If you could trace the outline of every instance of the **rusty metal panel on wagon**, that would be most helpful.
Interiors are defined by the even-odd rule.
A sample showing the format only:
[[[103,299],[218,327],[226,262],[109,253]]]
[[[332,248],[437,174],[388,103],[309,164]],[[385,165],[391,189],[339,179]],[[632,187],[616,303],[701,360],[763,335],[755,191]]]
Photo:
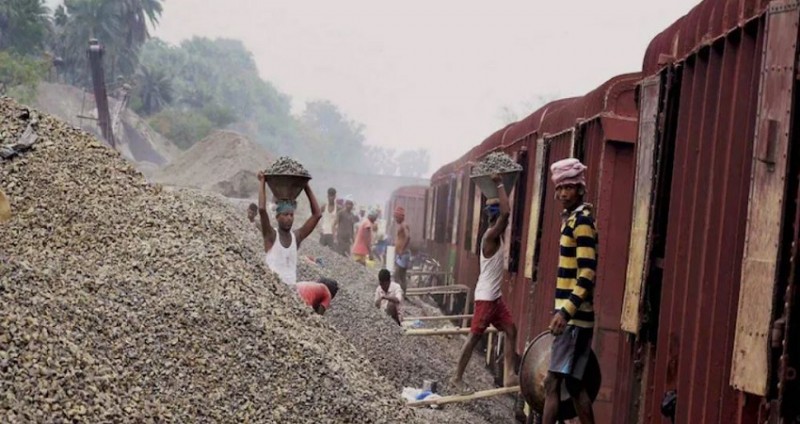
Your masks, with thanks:
[[[737,21],[736,26],[716,33],[704,30],[709,22],[690,15],[691,19],[681,19],[678,30],[667,30],[674,34],[710,34],[717,37],[699,37],[700,43],[693,48],[680,45],[688,54],[673,63],[679,83],[677,105],[665,118],[674,128],[674,155],[669,164],[672,174],[667,205],[653,205],[656,209],[668,207],[664,257],[659,266],[662,271],[657,337],[643,402],[643,418],[645,422],[662,422],[661,402],[667,392],[673,390],[677,392],[676,422],[731,423],[749,423],[758,414],[759,400],[744,401],[742,395],[729,385],[742,258],[748,199],[748,185],[757,111],[758,78],[763,44],[763,18],[750,17]],[[705,7],[693,10],[708,14],[710,9]]]
[[[599,237],[597,246],[598,260],[595,286],[593,293],[595,308],[595,332],[593,340],[593,348],[600,362],[603,373],[602,385],[595,403],[595,412],[598,422],[616,422],[613,417],[621,417],[626,409],[623,402],[629,398],[630,384],[619,376],[634,365],[626,354],[630,349],[626,335],[619,330],[620,315],[625,288],[625,272],[628,259],[626,253],[630,233],[634,172],[634,146],[628,142],[605,141],[606,135],[602,126],[603,121],[598,119],[581,125],[582,153],[579,157],[588,168],[587,201],[594,205],[594,218]],[[634,89],[633,84],[626,84],[630,91]],[[635,132],[625,137],[635,137]]]
[[[760,85],[759,110],[752,161],[750,194],[735,339],[731,383],[737,389],[763,396],[767,394],[770,375],[770,359],[769,340],[773,311],[782,225],[792,104],[796,73],[798,26],[800,22],[800,2],[793,0],[772,3],[767,14],[766,36]]]
[[[524,277],[528,279],[533,279],[534,275],[534,260],[538,238],[538,233],[543,201],[542,200],[544,178],[547,172],[544,167],[545,161],[545,141],[541,138],[536,140],[535,158],[534,166],[531,173],[532,183],[531,208],[530,206],[527,241],[527,247],[525,253],[525,262]]]
[[[626,283],[621,318],[621,328],[625,331],[634,334],[638,333],[640,320],[640,310],[642,287],[647,267],[647,260],[648,244],[650,236],[651,204],[654,185],[654,168],[657,128],[657,118],[659,107],[661,80],[658,75],[644,80],[641,85],[641,93],[639,125],[639,139],[636,148],[636,168],[630,243],[628,253],[629,257],[626,276]]]
[[[764,13],[771,0],[704,0],[696,6],[686,15],[680,18],[653,39],[646,50],[643,63],[643,75],[652,75],[658,73],[664,66],[686,60],[691,55],[696,54],[698,49],[712,44],[720,38],[727,37],[732,29],[746,25],[749,21],[756,19]]]

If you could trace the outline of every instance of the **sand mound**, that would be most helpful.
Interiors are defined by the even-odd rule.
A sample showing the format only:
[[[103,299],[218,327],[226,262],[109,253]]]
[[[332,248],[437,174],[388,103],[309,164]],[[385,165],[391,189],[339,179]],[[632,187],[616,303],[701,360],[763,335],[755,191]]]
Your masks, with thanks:
[[[238,133],[231,131],[216,131],[190,148],[153,176],[154,180],[167,185],[196,188],[217,192],[226,196],[244,198],[254,196],[258,187],[255,175],[258,170],[264,169],[274,160],[262,147]],[[253,181],[246,181],[249,176]]]

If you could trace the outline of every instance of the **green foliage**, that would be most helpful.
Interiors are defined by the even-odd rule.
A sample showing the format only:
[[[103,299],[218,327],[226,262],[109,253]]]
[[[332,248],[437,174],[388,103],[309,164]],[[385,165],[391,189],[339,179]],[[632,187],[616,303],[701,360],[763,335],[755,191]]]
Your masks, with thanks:
[[[237,125],[249,136],[263,143],[272,152],[282,152],[286,145],[297,139],[297,125],[290,112],[290,98],[261,78],[251,54],[240,41],[236,40],[195,37],[174,47],[157,39],[151,39],[143,46],[140,56],[141,65],[149,69],[161,69],[171,78],[173,87],[173,106],[203,115],[217,127],[225,127],[236,122],[242,123],[249,122],[253,125]]]
[[[150,29],[157,24],[163,9],[163,0],[64,0],[50,17],[44,0],[0,0],[0,92],[12,94],[26,101],[33,98],[37,82],[46,75],[48,62],[34,58],[45,51],[59,60],[55,64],[69,83],[91,87],[91,74],[86,54],[89,38],[98,39],[105,49],[103,60],[107,83],[112,90],[117,82],[127,82],[135,86],[129,106],[149,119],[151,126],[185,150],[216,128],[231,128],[242,132],[261,143],[275,155],[291,155],[318,169],[344,168],[358,172],[420,176],[427,171],[429,160],[426,150],[399,152],[395,150],[366,145],[363,125],[346,117],[333,102],[325,100],[308,102],[299,118],[291,115],[291,98],[261,78],[253,56],[239,40],[196,37],[174,46],[150,37]]]
[[[396,159],[397,164],[400,175],[412,177],[422,177],[428,170],[430,166],[430,161],[429,152],[424,149],[417,149],[415,150],[409,150],[399,153]]]
[[[365,154],[365,158],[366,162],[365,167],[368,172],[377,174],[388,175],[394,175],[420,178],[428,172],[430,165],[429,151],[423,149],[409,150],[398,152],[394,149],[375,146],[367,146]]]
[[[136,111],[146,115],[150,115],[163,109],[173,102],[173,88],[172,81],[163,68],[152,68],[142,65],[137,74],[137,80],[136,89],[134,97],[138,100]]]
[[[30,57],[20,55],[6,51],[0,51],[0,94],[7,94],[12,96],[25,103],[29,103],[33,100],[38,82],[44,77],[47,71],[47,64],[42,60]]]
[[[222,128],[236,122],[236,115],[229,109],[214,103],[210,103],[203,107],[199,112],[217,127]]]
[[[55,54],[63,59],[66,76],[72,83],[86,86],[90,85],[90,72],[85,52],[90,38],[97,38],[105,48],[104,65],[108,81],[114,81],[119,77],[131,77],[137,70],[139,48],[149,38],[148,25],[155,25],[162,11],[162,0],[65,0],[64,6],[56,9],[54,17],[54,34],[52,48]]]
[[[428,150],[422,149],[398,152],[394,149],[376,146],[365,145],[364,125],[351,120],[340,111],[336,105],[327,100],[308,102],[304,111],[299,120],[299,139],[292,143],[290,151],[285,153],[294,155],[312,167],[327,169],[344,169],[356,172],[398,176],[420,177],[428,171],[430,160]]]
[[[336,105],[327,100],[308,102],[300,120],[302,139],[297,145],[298,155],[312,166],[335,167],[347,166],[355,170],[364,165],[364,144],[363,125],[350,120],[340,112]]]
[[[49,18],[49,11],[43,0],[1,0],[0,5],[0,50],[9,50],[18,54],[36,54],[43,50],[50,23]]]
[[[214,125],[211,120],[201,113],[193,111],[182,111],[175,109],[166,109],[153,116],[149,120],[150,126],[158,132],[174,142],[180,148],[185,150],[204,138],[214,129]]]

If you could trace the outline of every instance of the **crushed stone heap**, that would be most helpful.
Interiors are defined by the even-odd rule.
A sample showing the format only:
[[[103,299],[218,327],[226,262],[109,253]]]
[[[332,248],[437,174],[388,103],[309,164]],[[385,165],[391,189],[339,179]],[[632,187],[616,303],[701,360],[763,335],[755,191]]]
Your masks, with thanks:
[[[251,224],[232,206],[217,198],[185,192],[168,192],[148,183],[120,155],[86,134],[41,113],[35,129],[39,138],[33,148],[8,160],[0,159],[0,187],[10,198],[13,217],[0,225],[0,422],[149,422],[153,421],[182,422],[366,423],[419,422],[413,411],[404,406],[393,387],[375,373],[373,365],[344,338],[297,300],[294,294],[264,267]],[[0,144],[17,139],[28,126],[21,106],[4,97],[0,101]]]
[[[258,187],[256,172],[274,160],[263,147],[234,131],[220,130],[214,132],[188,149],[162,169],[154,173],[152,179],[157,182],[173,186],[195,188],[216,192],[228,197],[245,198],[256,196]]]

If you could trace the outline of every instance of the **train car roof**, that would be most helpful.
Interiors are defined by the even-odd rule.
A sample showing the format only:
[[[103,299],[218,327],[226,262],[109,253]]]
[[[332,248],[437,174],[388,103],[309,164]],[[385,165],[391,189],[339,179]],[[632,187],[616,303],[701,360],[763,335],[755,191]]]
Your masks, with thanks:
[[[698,50],[713,43],[717,39],[726,35],[731,31],[743,26],[763,13],[769,5],[770,0],[705,0],[696,6],[686,15],[680,18],[655,37],[650,43],[645,53],[642,69],[644,75],[653,75],[666,65],[672,62],[680,62]]]

